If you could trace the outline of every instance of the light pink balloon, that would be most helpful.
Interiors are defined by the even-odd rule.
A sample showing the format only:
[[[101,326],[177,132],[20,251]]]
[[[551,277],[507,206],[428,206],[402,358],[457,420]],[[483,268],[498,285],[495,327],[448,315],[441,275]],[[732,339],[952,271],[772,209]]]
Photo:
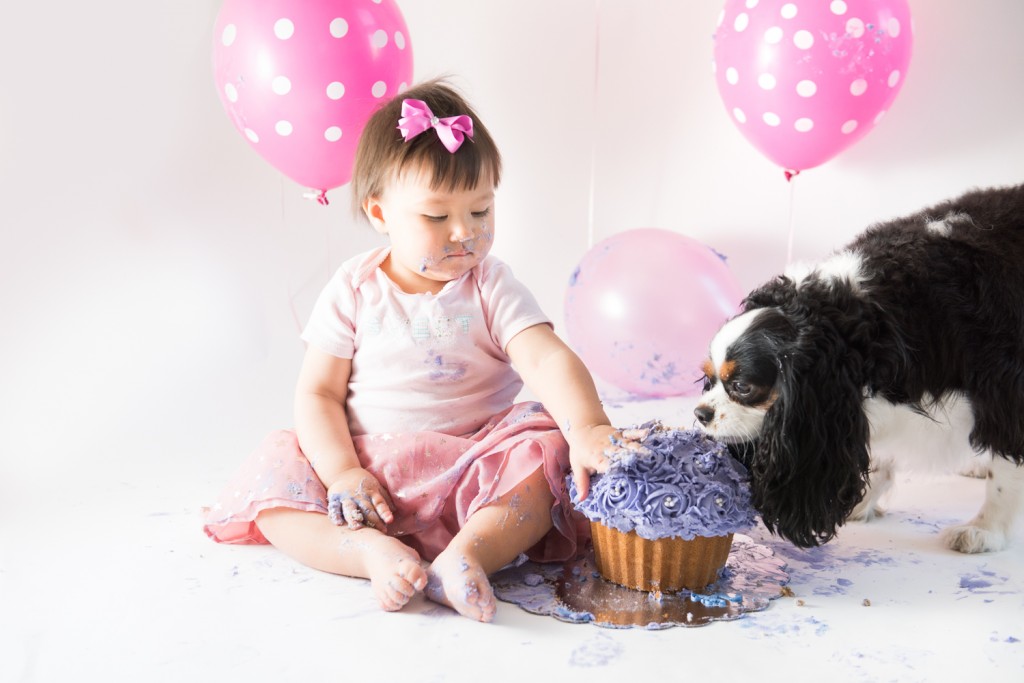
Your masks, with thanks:
[[[701,392],[702,363],[707,356],[708,342],[723,323],[738,312],[744,293],[720,255],[698,241],[671,231],[648,228],[621,232],[595,245],[585,255],[570,280],[565,300],[566,331],[570,343],[590,370],[605,381],[634,395],[649,397],[693,395]]]
[[[349,182],[357,141],[373,109],[411,85],[413,53],[404,19],[394,0],[225,0],[216,21],[213,38],[214,79],[224,108],[239,132],[265,160],[297,183],[322,192]]]
[[[888,110],[906,78],[913,43],[910,12],[906,0],[726,0],[715,35],[714,56],[716,84],[731,119],[747,139],[770,160],[787,170],[801,171],[824,163],[870,132]]]

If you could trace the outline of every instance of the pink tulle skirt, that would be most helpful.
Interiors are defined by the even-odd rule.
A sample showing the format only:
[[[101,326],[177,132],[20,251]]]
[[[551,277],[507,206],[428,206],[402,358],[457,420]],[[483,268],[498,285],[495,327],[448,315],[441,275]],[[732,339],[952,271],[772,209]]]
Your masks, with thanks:
[[[590,533],[585,518],[573,509],[566,492],[565,477],[569,469],[568,446],[554,422],[538,402],[519,403],[491,419],[481,430],[465,438],[434,432],[376,434],[353,437],[361,465],[373,474],[390,493],[395,519],[387,531],[418,551],[423,560],[433,560],[475,512],[513,489],[541,468],[554,498],[551,531],[526,554],[538,563],[573,559]],[[218,543],[268,543],[254,522],[261,510],[284,507],[327,515],[326,490],[300,449],[294,431],[282,430],[271,433],[237,471],[214,506],[205,511],[204,531]]]

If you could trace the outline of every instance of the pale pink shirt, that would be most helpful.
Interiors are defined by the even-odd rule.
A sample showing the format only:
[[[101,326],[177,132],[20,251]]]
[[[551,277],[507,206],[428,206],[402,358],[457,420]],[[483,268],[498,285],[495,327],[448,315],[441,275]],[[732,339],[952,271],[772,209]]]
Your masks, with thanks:
[[[528,289],[514,278],[508,266],[492,255],[459,279],[447,283],[439,293],[409,294],[399,289],[379,267],[389,254],[389,246],[361,254],[343,263],[317,300],[301,339],[332,356],[353,359],[347,402],[349,426],[353,435],[396,432],[437,431],[459,436],[476,432],[490,417],[510,407],[522,387],[522,380],[512,367],[504,348],[516,334],[536,324],[552,324]]]

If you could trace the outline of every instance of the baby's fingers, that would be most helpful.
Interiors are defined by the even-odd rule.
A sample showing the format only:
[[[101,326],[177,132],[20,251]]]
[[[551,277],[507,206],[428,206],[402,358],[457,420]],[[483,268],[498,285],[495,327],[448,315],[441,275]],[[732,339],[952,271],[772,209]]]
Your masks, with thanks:
[[[374,509],[382,521],[386,524],[390,523],[395,520],[389,503],[380,492],[376,491],[371,494],[370,499]]]
[[[577,492],[577,496],[579,501],[585,500],[589,494],[590,474],[588,470],[584,468],[577,468],[573,470],[573,478]]]
[[[330,521],[334,524],[339,526],[344,524],[344,517],[342,509],[342,494],[330,494],[328,506],[328,516]]]
[[[387,524],[393,520],[393,515],[384,498],[379,493],[375,492],[357,500],[363,517],[363,523],[364,525],[386,533]]]
[[[344,518],[347,522],[350,529],[355,530],[362,528],[365,520],[364,514],[356,503],[352,498],[345,498],[342,502],[342,507]]]

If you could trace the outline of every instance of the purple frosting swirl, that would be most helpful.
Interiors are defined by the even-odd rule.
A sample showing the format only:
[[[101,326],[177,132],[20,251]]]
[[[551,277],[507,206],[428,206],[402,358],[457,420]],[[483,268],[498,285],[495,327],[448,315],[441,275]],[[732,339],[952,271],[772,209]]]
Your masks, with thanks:
[[[696,430],[668,429],[656,422],[650,422],[635,428],[642,437],[638,443],[615,442],[619,449],[609,453],[610,465],[608,472],[592,477],[590,492],[586,500],[580,501],[571,475],[566,479],[574,506],[589,519],[624,532],[636,531],[639,536],[649,539],[679,537],[689,540],[698,536],[723,536],[752,526],[755,520],[747,469],[730,455],[725,445]]]

